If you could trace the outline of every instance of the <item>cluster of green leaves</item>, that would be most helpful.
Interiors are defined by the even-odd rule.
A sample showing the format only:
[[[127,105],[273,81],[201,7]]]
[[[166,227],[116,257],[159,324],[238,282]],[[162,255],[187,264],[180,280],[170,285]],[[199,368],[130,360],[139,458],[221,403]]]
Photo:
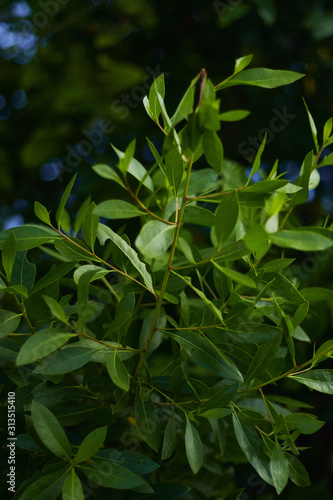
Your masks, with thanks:
[[[321,148],[318,144],[317,129],[307,109],[316,148],[306,155],[299,177],[293,184],[278,174],[277,162],[261,181],[254,183],[252,178],[260,168],[265,139],[258,151],[248,179],[240,165],[224,158],[222,142],[218,134],[221,121],[239,121],[249,113],[243,110],[221,111],[217,91],[237,84],[271,88],[292,83],[302,77],[299,73],[264,69],[246,69],[253,56],[237,59],[233,75],[214,87],[203,69],[190,85],[172,117],[166,110],[164,76],[156,78],[143,105],[164,136],[162,152],[146,139],[156,161],[149,171],[135,157],[135,140],[123,152],[113,147],[119,159],[117,171],[107,165],[96,165],[92,169],[103,178],[119,185],[125,199],[103,201],[98,206],[88,198],[82,205],[73,222],[65,207],[75,181],[75,175],[64,191],[53,225],[47,209],[36,201],[35,214],[45,225],[26,225],[0,232],[1,265],[0,356],[8,365],[7,375],[16,389],[18,424],[17,448],[29,456],[30,473],[20,485],[14,498],[24,500],[48,498],[83,499],[87,491],[92,498],[109,498],[109,488],[121,490],[116,498],[200,498],[205,486],[194,478],[204,472],[216,498],[240,498],[227,464],[249,462],[265,482],[281,493],[290,478],[297,486],[309,485],[309,476],[299,460],[298,435],[315,433],[324,423],[310,413],[296,411],[310,406],[273,391],[277,381],[288,379],[322,393],[333,394],[333,369],[317,369],[317,365],[333,356],[333,339],[314,349],[313,356],[305,359],[297,347],[312,340],[301,324],[307,318],[313,300],[328,300],[333,292],[324,288],[302,288],[301,281],[289,274],[296,251],[313,252],[333,248],[333,230],[326,227],[299,227],[290,214],[308,200],[309,190],[318,179],[317,168],[331,160],[320,160],[323,148],[332,143],[332,118],[325,124]],[[38,247],[55,263],[36,280],[36,267],[27,259],[27,252]],[[141,221],[134,242],[125,234],[127,218]],[[99,221],[100,217],[124,223],[117,232]],[[205,244],[195,242],[199,227],[207,236]]]

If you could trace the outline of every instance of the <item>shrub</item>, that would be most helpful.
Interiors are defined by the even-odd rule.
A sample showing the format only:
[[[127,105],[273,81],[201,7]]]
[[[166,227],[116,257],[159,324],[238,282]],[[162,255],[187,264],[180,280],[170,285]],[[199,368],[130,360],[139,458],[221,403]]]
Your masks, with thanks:
[[[316,127],[307,109],[316,150],[307,153],[298,177],[293,184],[278,172],[277,162],[268,174],[260,165],[266,137],[257,150],[249,176],[241,165],[223,158],[223,146],[218,134],[220,123],[245,119],[247,110],[220,111],[219,91],[237,84],[271,88],[292,83],[303,76],[295,72],[248,68],[252,55],[237,59],[234,74],[215,87],[203,69],[190,85],[171,119],[164,104],[164,76],[156,78],[143,105],[164,136],[162,152],[147,138],[149,148],[156,161],[149,171],[134,158],[135,140],[122,152],[113,147],[119,159],[116,170],[107,165],[94,165],[93,170],[107,181],[118,184],[120,198],[97,204],[86,199],[72,222],[65,206],[75,181],[74,175],[64,192],[53,225],[48,210],[37,201],[34,211],[43,224],[20,226],[0,233],[2,264],[0,325],[1,337],[0,352],[7,374],[9,457],[3,468],[10,470],[7,488],[20,500],[37,499],[130,498],[242,498],[230,464],[250,463],[262,479],[281,494],[289,479],[298,486],[309,485],[309,476],[299,459],[298,436],[317,432],[324,424],[314,414],[298,410],[309,406],[288,396],[282,379],[327,394],[333,394],[333,370],[316,366],[328,360],[333,351],[333,340],[315,345],[302,326],[314,312],[312,301],[331,299],[333,293],[329,288],[305,286],[309,275],[301,276],[296,271],[304,251],[313,258],[327,257],[333,245],[333,231],[322,223],[307,228],[302,225],[298,208],[307,202],[310,190],[319,179],[317,168],[331,161],[322,157],[323,148],[332,143],[332,118],[325,124],[321,148],[318,144]],[[111,226],[100,222],[100,217],[112,220]],[[49,258],[42,261],[38,247]],[[141,223],[126,225],[128,218]]]

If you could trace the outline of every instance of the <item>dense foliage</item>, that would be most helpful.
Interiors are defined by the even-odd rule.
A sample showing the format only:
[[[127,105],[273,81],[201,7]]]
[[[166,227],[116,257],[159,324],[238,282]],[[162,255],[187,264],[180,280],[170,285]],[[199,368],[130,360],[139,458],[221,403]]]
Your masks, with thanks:
[[[307,286],[310,273],[308,262],[326,262],[333,246],[333,232],[325,220],[309,227],[301,225],[297,209],[308,201],[309,192],[319,181],[318,169],[332,161],[321,156],[324,148],[333,142],[331,118],[325,124],[321,142],[310,111],[305,104],[315,147],[306,155],[298,176],[293,183],[279,173],[276,161],[268,173],[260,165],[268,133],[253,154],[252,168],[248,175],[238,163],[224,159],[224,149],[218,134],[221,124],[244,119],[250,112],[240,109],[221,113],[219,92],[233,86],[245,85],[269,89],[293,83],[303,76],[299,73],[261,68],[248,69],[252,56],[237,58],[233,74],[215,87],[203,69],[191,83],[171,117],[166,109],[164,75],[156,78],[143,105],[163,137],[162,152],[146,139],[156,163],[148,170],[135,157],[135,140],[123,152],[112,146],[118,157],[117,170],[105,164],[94,165],[93,171],[118,189],[121,199],[110,199],[97,204],[87,198],[73,221],[65,208],[76,178],[75,174],[63,193],[56,215],[36,200],[34,212],[43,224],[24,225],[0,232],[1,270],[0,353],[7,366],[9,404],[16,409],[16,425],[9,426],[9,433],[16,429],[16,498],[22,500],[38,499],[129,498],[220,498],[237,499],[246,498],[237,485],[237,469],[249,462],[259,476],[251,474],[249,483],[281,494],[289,479],[298,487],[310,485],[309,475],[302,464],[302,436],[314,433],[324,425],[310,405],[291,397],[280,384],[286,381],[329,395],[333,393],[333,370],[328,367],[333,350],[333,340],[314,342],[315,336],[305,328],[316,313],[316,302],[331,299],[333,291],[323,286]],[[38,270],[32,262],[41,251],[48,257]],[[280,114],[271,126],[278,129],[288,117]],[[135,234],[127,219],[138,220]]]

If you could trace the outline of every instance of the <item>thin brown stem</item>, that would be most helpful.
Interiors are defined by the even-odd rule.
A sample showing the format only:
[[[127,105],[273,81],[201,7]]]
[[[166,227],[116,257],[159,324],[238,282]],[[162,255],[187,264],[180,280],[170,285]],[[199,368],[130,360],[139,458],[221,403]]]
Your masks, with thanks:
[[[76,333],[78,335],[93,341],[102,345],[105,347],[111,347],[112,349],[126,351],[130,351],[141,352],[142,350],[143,349],[128,348],[120,346],[115,346],[111,345],[108,343],[95,338],[88,335],[84,333],[79,331],[73,326],[69,324],[68,326],[70,327],[72,331]]]
[[[176,225],[176,223],[164,219],[160,217],[151,211],[147,206],[143,204],[137,195],[133,192],[128,184],[126,186],[129,193],[132,197],[146,213],[158,220],[170,225]]]
[[[294,367],[280,375],[271,379],[268,381],[263,383],[258,386],[252,387],[245,390],[239,391],[239,393],[243,393],[249,391],[257,390],[265,386],[287,377],[297,376],[298,374],[311,369],[311,367],[307,370],[302,370],[309,365],[312,365],[315,361],[325,357],[325,354],[332,350],[332,347],[330,346],[321,353],[315,356],[309,360],[297,367]]]
[[[186,204],[186,199],[189,183],[192,168],[193,160],[194,155],[192,154],[190,163],[188,166],[187,174],[181,206],[179,212],[179,216],[171,248],[166,270],[165,271],[160,293],[156,305],[155,313],[153,319],[150,330],[148,334],[146,342],[137,367],[135,373],[134,378],[139,375],[143,365],[145,361],[146,355],[155,332],[157,323],[161,309],[163,300],[167,285],[175,252],[180,230],[182,219]]]
[[[71,243],[76,246],[96,260],[110,268],[116,272],[122,275],[135,282],[144,288],[157,298],[157,295],[151,290],[142,283],[131,276],[127,273],[119,269],[105,261],[94,253],[87,249],[83,247],[56,228],[52,226],[53,229],[65,239]]]

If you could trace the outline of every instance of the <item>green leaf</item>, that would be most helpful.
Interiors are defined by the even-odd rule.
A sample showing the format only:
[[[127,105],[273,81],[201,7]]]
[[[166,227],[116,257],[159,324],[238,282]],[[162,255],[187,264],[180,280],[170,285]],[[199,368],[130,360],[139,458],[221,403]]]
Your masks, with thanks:
[[[22,314],[18,314],[13,312],[1,309],[0,310],[0,338],[12,333],[14,333],[18,327],[20,323]]]
[[[186,382],[186,379],[182,365],[177,365],[172,374],[171,381],[171,389],[173,393],[176,398],[182,393],[184,386]]]
[[[220,173],[222,171],[224,155],[223,146],[216,132],[211,130],[205,129],[203,135],[203,147],[205,156],[207,161],[216,171]]]
[[[183,222],[195,224],[200,225],[207,227],[213,227],[215,223],[215,216],[211,211],[201,207],[191,205],[187,205],[184,212],[183,218]]]
[[[293,196],[290,204],[290,208],[293,208],[294,206],[306,203],[309,197],[309,183],[312,171],[313,159],[313,154],[311,150],[305,158],[302,167],[300,176],[295,180],[294,185],[302,188],[300,191],[296,192]]]
[[[317,287],[311,287],[309,288],[304,288],[300,290],[300,292],[305,299],[311,302],[316,301],[322,301],[330,299],[333,297],[333,290],[325,288]]]
[[[72,223],[70,215],[68,211],[67,211],[65,207],[62,212],[61,219],[59,223],[63,231],[67,233],[70,233],[71,229],[71,225]]]
[[[17,249],[17,243],[16,238],[14,232],[11,232],[5,241],[3,245],[2,252],[2,263],[8,280],[10,281],[14,263]]]
[[[242,382],[242,376],[234,362],[228,358],[229,357],[219,349],[211,344],[208,340],[197,333],[181,331],[175,332],[165,331],[165,333],[175,339],[187,353],[193,362],[213,373],[218,376],[239,382]]]
[[[199,414],[200,417],[203,417],[209,419],[218,419],[223,418],[232,414],[232,410],[231,410],[227,408],[213,408],[211,409]]]
[[[217,172],[216,172],[209,168],[204,169],[195,171],[191,173],[188,190],[188,195],[195,195],[199,193],[204,193],[209,191],[215,189],[218,176]]]
[[[184,276],[178,274],[173,271],[172,271],[174,275],[179,276],[177,277],[181,279],[189,286],[190,286],[201,299],[204,303],[214,314],[219,320],[221,322],[223,322],[223,319],[221,311],[209,300],[203,292],[194,286],[192,285],[191,278]]]
[[[63,484],[68,473],[68,468],[59,471],[44,475],[31,484],[23,491],[22,495],[20,495],[19,500],[56,500],[61,493]]]
[[[215,102],[217,103],[202,102],[198,112],[200,128],[205,130],[218,131],[220,128],[218,101]]]
[[[36,431],[39,437],[44,444],[52,453],[66,461],[71,461],[71,449],[70,444],[63,429],[58,421],[51,411],[43,405],[34,400],[31,402],[31,414],[33,423]]]
[[[286,301],[291,303],[298,304],[305,302],[304,298],[291,282],[282,274],[278,273],[273,273],[271,274],[267,274],[264,281],[268,280],[267,287],[265,293],[271,293],[276,297],[280,297]]]
[[[200,415],[203,413],[213,409],[223,408],[229,403],[236,394],[240,383],[236,382],[228,385],[225,385],[221,388],[220,388],[211,396],[201,405],[199,409]]]
[[[246,192],[247,193],[266,193],[275,191],[280,189],[287,185],[289,182],[286,180],[278,179],[274,179],[276,180],[265,180],[257,182],[254,184],[247,187]]]
[[[133,158],[130,163],[128,169],[128,173],[130,173],[134,177],[148,189],[153,192],[154,188],[152,180],[144,166],[138,161],[134,158]]]
[[[99,165],[94,165],[92,168],[97,174],[103,178],[110,180],[112,180],[119,184],[121,187],[126,188],[123,182],[116,172],[109,166],[104,164],[97,164]]]
[[[330,136],[332,131],[333,123],[332,117],[325,122],[325,123],[323,131],[323,144],[325,144],[328,140]]]
[[[187,458],[190,466],[194,474],[197,474],[203,464],[203,446],[201,441],[200,436],[197,430],[191,422],[186,413],[185,445]]]
[[[230,262],[237,260],[245,256],[250,254],[251,252],[245,245],[241,239],[235,242],[227,245],[221,248],[218,253],[218,257],[214,257],[215,261],[221,261],[221,263]]]
[[[310,125],[312,135],[315,146],[317,153],[319,150],[319,148],[317,134],[317,129],[315,123],[311,114],[309,110],[305,100],[303,96],[303,100],[306,110]]]
[[[163,121],[164,129],[166,130],[167,134],[172,126],[172,123],[166,109],[164,101],[164,99],[157,91],[157,97],[160,107],[162,117]],[[172,134],[171,137],[174,138],[174,131],[172,131],[171,134]]]
[[[163,460],[167,460],[173,453],[175,449],[176,445],[176,427],[174,414],[173,412],[167,423],[164,435],[163,445],[161,455],[161,459]]]
[[[269,341],[261,344],[258,349],[249,366],[245,376],[245,382],[252,380],[259,377],[263,374],[267,367],[269,367],[276,355],[280,346],[282,339],[282,331],[276,337]]]
[[[143,474],[147,474],[155,470],[160,467],[158,464],[145,455],[131,451],[125,449],[120,451],[116,449],[101,449],[97,454],[98,458],[116,463],[128,469],[134,473],[139,475]]]
[[[177,244],[177,248],[179,248],[185,256],[188,261],[195,264],[195,261],[191,247],[187,241],[183,238],[182,237],[178,237]],[[184,222],[184,217],[183,220]]]
[[[39,364],[37,368],[33,371],[36,373],[40,373],[44,375],[53,375],[64,374],[79,369],[90,361],[98,351],[103,349],[105,347],[96,347],[95,349],[86,347],[80,347],[80,342],[78,347],[77,344],[68,345],[53,353]]]
[[[51,284],[58,281],[75,267],[76,264],[73,262],[67,262],[55,267],[51,269],[38,281],[36,282],[31,291],[30,294],[31,295]]]
[[[268,249],[268,235],[265,230],[261,225],[257,224],[249,229],[244,236],[243,240],[246,246],[250,251],[254,253],[257,258],[260,258],[264,256]]]
[[[280,258],[282,259],[274,259],[266,263],[262,264],[258,266],[258,269],[262,269],[266,272],[278,272],[285,268],[289,267],[289,266],[296,260],[292,258],[290,259],[284,258]]]
[[[58,252],[69,261],[88,261],[92,260],[95,261],[97,260],[85,244],[81,241],[75,238],[70,237],[72,238],[68,239],[60,239],[55,241],[54,244],[55,247]]]
[[[177,195],[182,179],[184,168],[184,161],[177,147],[172,148],[166,155],[165,160],[165,173],[171,186],[174,190],[176,196]]]
[[[99,222],[99,218],[95,211],[96,205],[93,201],[88,208],[83,219],[82,229],[83,239],[90,249],[94,252],[94,246],[97,235],[98,226]]]
[[[77,177],[77,173],[76,173],[71,180],[65,190],[61,199],[58,210],[57,211],[56,218],[58,225],[58,229],[60,230],[61,221],[63,212],[64,209],[72,189],[76,178]]]
[[[148,138],[146,138],[147,140],[148,145],[154,157],[156,162],[160,168],[163,173],[165,174],[165,166],[162,159],[155,146]]]
[[[265,147],[267,136],[267,134],[265,134],[265,136],[257,152],[248,180],[246,184],[247,187],[249,183],[252,177],[253,177],[260,167],[261,163],[261,158]],[[273,182],[271,181],[266,181],[269,182]]]
[[[110,219],[121,219],[137,217],[138,216],[146,214],[133,205],[129,203],[122,200],[109,200],[98,204],[94,211],[95,215],[104,217]]]
[[[133,157],[135,145],[135,141],[133,141],[127,148],[125,152],[123,152],[112,146],[116,153],[120,161],[118,167],[124,172],[129,173],[142,183],[145,187],[153,192],[154,188],[151,177],[148,175],[147,171],[143,165]]]
[[[235,343],[239,343],[252,344],[266,342],[270,341],[275,338],[281,333],[281,329],[277,328],[273,326],[262,323],[255,323],[251,321],[242,321],[232,324],[233,322],[230,324],[227,322],[225,331],[231,338]]]
[[[261,440],[254,429],[245,424],[242,423],[241,418],[241,413],[237,414],[234,410],[233,415],[233,424],[236,438],[239,445],[243,451],[247,459],[262,478],[269,484],[273,485],[273,479],[270,470],[270,463],[268,457],[263,453],[262,449]]]
[[[333,163],[333,153],[331,153],[324,157],[324,159],[318,164],[317,168],[320,168],[327,165],[332,165]],[[330,140],[330,142],[332,141],[333,143],[333,136]]]
[[[279,305],[276,301],[274,296],[275,305],[278,313],[281,320],[281,326],[282,326],[285,339],[286,343],[292,359],[294,363],[294,366],[296,366],[295,355],[295,348],[293,338],[293,333],[294,329],[291,321],[288,315],[283,312]]]
[[[96,483],[104,487],[119,489],[131,489],[145,484],[144,480],[126,468],[116,463],[103,460],[96,460],[89,464],[85,464],[78,467],[93,483]]]
[[[195,89],[195,83],[199,77],[195,77],[197,78],[193,79],[189,87],[186,91],[179,104],[174,114],[171,119],[172,125],[174,127],[179,123],[186,118],[192,113],[193,109]]]
[[[46,224],[51,226],[51,223],[49,213],[44,205],[43,205],[37,201],[35,201],[34,206],[34,210],[36,215],[40,220]]]
[[[311,434],[316,432],[326,423],[323,421],[317,420],[317,417],[311,414],[303,413],[300,412],[296,413],[291,413],[285,416],[285,422],[289,430],[298,429],[301,433],[306,434]]]
[[[294,408],[313,408],[313,406],[303,402],[287,396],[274,395],[270,395],[269,398],[272,401],[279,403],[281,403]]]
[[[165,88],[164,75],[162,74],[155,79],[154,79],[153,83],[150,88],[149,95],[149,108],[157,122],[161,113],[161,109],[158,97],[158,93],[164,100],[165,94]]]
[[[105,427],[100,427],[95,429],[86,436],[79,447],[75,459],[76,464],[83,462],[87,460],[93,456],[99,451],[103,444],[106,437],[107,431],[107,426],[103,426]]]
[[[137,429],[139,435],[151,448],[157,452],[160,444],[161,434],[160,422],[154,405],[151,400],[146,401],[141,398],[139,391],[138,390],[135,399],[135,403],[134,407],[135,411],[135,417]]]
[[[115,349],[113,356],[110,356],[107,362],[107,366],[108,372],[112,381],[119,387],[125,391],[129,391],[130,385],[130,376],[127,371],[125,366],[119,357]]]
[[[333,394],[333,370],[317,369],[319,370],[313,370],[297,375],[290,375],[289,377],[298,382],[305,385],[314,390],[327,394]]]
[[[116,148],[112,146],[119,158],[119,160],[118,167],[125,176],[129,168],[129,166],[133,158],[135,151],[136,143],[136,139],[133,139],[128,145],[124,153],[120,151]]]
[[[75,472],[74,468],[72,468],[69,475],[68,475],[63,484],[62,491],[62,500],[84,500],[85,497],[81,482],[79,478]]]
[[[238,219],[239,211],[239,205],[237,193],[236,191],[232,191],[224,195],[221,200],[215,214],[215,230],[219,248],[220,248],[223,242],[230,236],[236,225]]]
[[[80,229],[86,212],[91,203],[91,196],[89,195],[86,199],[81,205],[75,218],[74,223],[74,236],[76,236]]]
[[[111,271],[105,269],[101,267],[94,265],[86,264],[88,265],[83,265],[76,269],[73,276],[75,284],[79,284],[81,277],[87,274],[89,275],[89,283],[93,281],[101,278],[111,272]]]
[[[253,58],[253,54],[249,54],[251,55],[244,56],[240,58],[236,59],[235,63],[234,74],[236,74],[245,69],[251,62]]]
[[[23,345],[18,355],[16,363],[17,366],[28,364],[47,356],[63,345],[71,338],[76,336],[76,334],[72,334],[51,329],[47,329],[37,332],[27,339],[27,340]]]
[[[279,496],[287,484],[288,480],[289,472],[289,463],[285,454],[278,443],[276,442],[274,446],[271,458],[270,466],[270,470],[273,480],[273,484]]]
[[[145,257],[152,258],[156,258],[161,256],[167,251],[173,240],[175,228],[175,226],[166,224],[160,221],[154,220],[155,221],[150,221],[143,226],[135,242],[136,245],[139,250]]]
[[[194,113],[189,116],[187,120],[187,124],[179,133],[179,137],[181,144],[182,152],[188,159],[193,153],[193,164],[203,155],[202,137],[200,125],[199,116],[197,113]]]
[[[320,184],[321,178],[318,169],[313,169],[315,170],[312,170],[309,180],[309,190],[313,190],[314,189]]]
[[[60,320],[61,322],[68,323],[68,318],[65,314],[62,307],[56,300],[51,297],[44,295],[44,299],[50,310],[53,316]]]
[[[222,273],[226,276],[237,283],[249,288],[256,288],[256,283],[250,277],[239,272],[229,268],[223,267],[218,264],[213,260],[212,261],[213,265]]]
[[[333,340],[331,340],[324,342],[316,351],[316,357],[320,355],[325,352],[323,359],[332,356],[333,350]],[[327,350],[330,349],[331,347],[331,350]],[[328,351],[326,352],[324,351]]]
[[[297,486],[304,487],[311,485],[308,474],[306,470],[299,460],[293,455],[286,453],[286,456],[289,463],[289,477]]]
[[[269,239],[276,245],[280,247],[287,248],[291,248],[296,250],[307,251],[315,251],[324,250],[333,246],[333,241],[321,235],[311,231],[311,227],[309,230],[283,230],[269,235]]]
[[[17,285],[5,287],[0,284],[0,291],[3,292],[12,293],[12,294],[21,296],[25,298],[28,298],[29,295],[27,290],[24,286],[20,285]]]
[[[107,226],[100,223],[98,230],[98,237],[101,244],[104,245],[107,239],[111,239],[116,246],[122,251],[141,275],[147,287],[152,291],[153,291],[152,279],[146,268],[145,264],[140,261],[136,252],[118,235],[114,232]]]
[[[50,228],[44,226],[32,225],[28,225],[20,226],[5,230],[0,233],[0,250],[2,250],[4,243],[9,235],[9,234],[13,233],[15,235],[17,242],[17,251],[22,251],[37,247],[53,240],[61,238],[57,232]]]
[[[226,112],[220,114],[219,117],[220,121],[229,122],[233,122],[242,120],[247,117],[250,113],[249,111],[245,110],[234,110]]]
[[[29,291],[32,289],[34,282],[36,274],[36,268],[34,264],[28,262],[26,252],[21,251],[16,253],[15,259],[12,271],[11,280],[11,285],[18,285],[23,286]]]
[[[270,89],[290,84],[302,78],[304,75],[299,73],[283,70],[273,70],[265,68],[257,68],[253,69],[248,69],[241,72],[232,77],[231,79],[216,86],[216,90],[219,90],[233,86],[240,85],[247,85],[261,87]]]

